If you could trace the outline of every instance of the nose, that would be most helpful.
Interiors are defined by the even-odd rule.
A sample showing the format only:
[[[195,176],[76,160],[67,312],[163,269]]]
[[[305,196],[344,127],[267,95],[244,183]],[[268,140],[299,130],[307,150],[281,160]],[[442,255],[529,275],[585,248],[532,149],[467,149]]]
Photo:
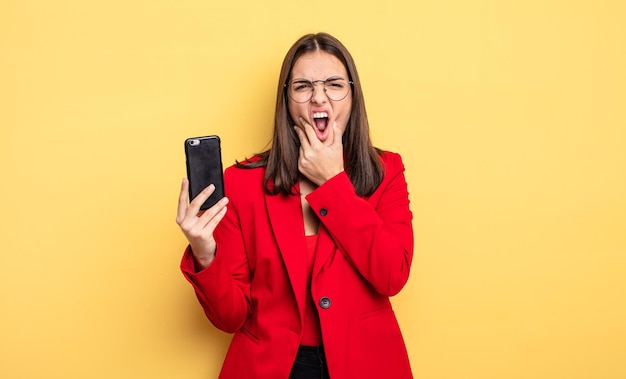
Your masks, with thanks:
[[[327,98],[328,100],[325,90],[325,82],[321,80],[312,83],[313,85],[313,93],[311,99],[312,102],[317,104],[326,102]]]

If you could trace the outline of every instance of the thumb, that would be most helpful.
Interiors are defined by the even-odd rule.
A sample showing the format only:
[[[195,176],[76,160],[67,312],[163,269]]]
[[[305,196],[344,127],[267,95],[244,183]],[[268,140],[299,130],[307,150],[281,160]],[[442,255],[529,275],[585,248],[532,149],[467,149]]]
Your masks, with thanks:
[[[336,121],[335,120],[333,127],[333,144],[337,143],[341,144],[342,142],[342,138],[343,132],[338,126]]]

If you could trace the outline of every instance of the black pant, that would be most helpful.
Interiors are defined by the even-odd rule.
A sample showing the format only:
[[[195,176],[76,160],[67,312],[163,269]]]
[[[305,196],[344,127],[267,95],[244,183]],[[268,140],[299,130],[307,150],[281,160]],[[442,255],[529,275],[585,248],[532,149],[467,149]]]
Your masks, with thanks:
[[[290,374],[289,379],[330,379],[323,348],[322,346],[300,346],[293,366]]]

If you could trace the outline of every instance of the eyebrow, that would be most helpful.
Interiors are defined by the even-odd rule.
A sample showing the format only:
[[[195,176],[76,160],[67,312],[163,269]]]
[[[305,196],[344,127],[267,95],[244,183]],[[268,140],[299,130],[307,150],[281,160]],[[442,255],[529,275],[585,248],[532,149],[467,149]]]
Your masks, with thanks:
[[[332,76],[325,79],[324,80],[324,81],[343,80],[347,80],[345,77],[336,75],[337,76]],[[312,80],[304,78],[296,78],[290,81],[293,82],[299,82],[301,81],[312,82]]]

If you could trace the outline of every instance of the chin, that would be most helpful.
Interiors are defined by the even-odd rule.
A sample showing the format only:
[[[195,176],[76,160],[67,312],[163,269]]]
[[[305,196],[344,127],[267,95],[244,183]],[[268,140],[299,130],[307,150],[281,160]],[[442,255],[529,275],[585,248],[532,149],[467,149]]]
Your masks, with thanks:
[[[320,134],[319,130],[316,130],[316,135],[319,141],[320,140],[322,142],[326,141],[328,139],[329,135],[328,130],[325,131],[321,133]]]

